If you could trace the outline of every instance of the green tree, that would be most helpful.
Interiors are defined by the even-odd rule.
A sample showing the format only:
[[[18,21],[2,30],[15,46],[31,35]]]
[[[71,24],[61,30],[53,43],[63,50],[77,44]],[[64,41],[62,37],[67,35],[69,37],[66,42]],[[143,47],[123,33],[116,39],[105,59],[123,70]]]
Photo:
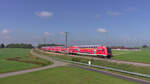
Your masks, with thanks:
[[[143,45],[142,48],[147,48],[148,46],[147,45]]]
[[[5,48],[5,46],[2,42],[2,44],[0,44],[0,48]]]

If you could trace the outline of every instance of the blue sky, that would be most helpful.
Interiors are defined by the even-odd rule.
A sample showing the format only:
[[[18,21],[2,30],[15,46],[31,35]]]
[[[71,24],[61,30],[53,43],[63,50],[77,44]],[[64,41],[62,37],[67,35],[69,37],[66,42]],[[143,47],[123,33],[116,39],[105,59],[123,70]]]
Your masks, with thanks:
[[[42,42],[45,37],[48,42],[53,42],[64,43],[64,40],[62,32],[68,31],[70,35],[70,42],[80,44],[75,41],[82,41],[82,45],[83,44],[89,41],[89,42],[97,40],[97,42],[91,44],[96,44],[105,41],[105,43],[116,45],[138,45],[149,44],[150,38],[149,39],[150,33],[149,34],[150,28],[150,10],[149,12],[150,6],[150,0],[0,0],[0,36],[1,42],[10,43],[19,42],[34,43],[38,43]]]

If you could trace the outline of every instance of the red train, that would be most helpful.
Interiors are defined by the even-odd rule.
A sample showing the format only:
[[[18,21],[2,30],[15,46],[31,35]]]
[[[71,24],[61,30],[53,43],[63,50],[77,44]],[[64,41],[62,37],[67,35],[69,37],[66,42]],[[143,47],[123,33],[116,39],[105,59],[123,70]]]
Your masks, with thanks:
[[[112,57],[112,53],[111,48],[105,46],[91,45],[81,45],[79,46],[71,46],[66,49],[66,48],[58,46],[56,47],[46,46],[48,47],[41,47],[41,50],[43,50],[55,52],[66,53],[66,52],[70,54],[78,54],[85,55],[96,56],[100,56],[110,58]]]

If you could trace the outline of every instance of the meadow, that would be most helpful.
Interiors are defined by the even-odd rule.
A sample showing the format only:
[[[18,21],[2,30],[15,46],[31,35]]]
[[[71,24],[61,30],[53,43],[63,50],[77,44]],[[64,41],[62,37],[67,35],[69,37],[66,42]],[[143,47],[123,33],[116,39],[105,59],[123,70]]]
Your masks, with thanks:
[[[142,49],[138,51],[130,51],[116,50],[112,50],[113,55],[112,59],[121,60],[129,61],[138,62],[146,63],[150,63],[150,48],[144,48],[146,49]]]
[[[9,72],[20,70],[22,70],[32,68],[43,66],[45,63],[45,65],[51,63],[49,62],[48,62],[42,59],[40,59],[30,55],[30,49],[14,48],[3,48],[5,49],[0,49],[0,73]]]
[[[58,67],[44,70],[40,71],[33,72],[21,75],[14,76],[5,78],[1,78],[0,81],[0,83],[5,84],[136,84],[136,83],[121,79],[115,78],[114,77],[101,74],[98,74],[98,73],[85,70],[77,68],[66,66],[62,66],[64,67]]]

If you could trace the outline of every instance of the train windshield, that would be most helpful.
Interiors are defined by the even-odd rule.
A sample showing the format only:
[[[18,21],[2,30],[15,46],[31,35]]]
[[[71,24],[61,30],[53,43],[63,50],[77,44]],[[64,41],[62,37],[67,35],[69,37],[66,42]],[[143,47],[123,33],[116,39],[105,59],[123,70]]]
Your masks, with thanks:
[[[108,53],[112,53],[111,48],[107,47],[107,51]]]

